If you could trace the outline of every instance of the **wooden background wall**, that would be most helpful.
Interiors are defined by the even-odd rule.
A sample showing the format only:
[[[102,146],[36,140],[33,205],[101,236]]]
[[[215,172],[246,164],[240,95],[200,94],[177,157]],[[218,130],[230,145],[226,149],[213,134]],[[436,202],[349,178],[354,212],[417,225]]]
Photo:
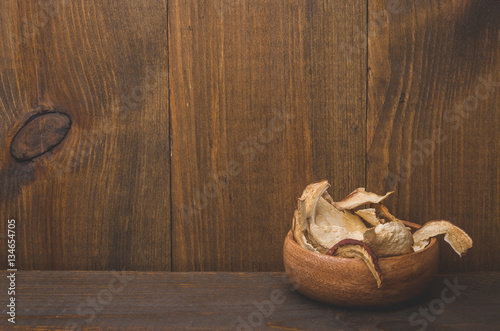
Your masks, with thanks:
[[[316,1],[226,0],[166,0],[88,1],[50,0],[42,2],[9,0],[0,2],[0,222],[2,238],[0,267],[6,268],[6,220],[17,219],[17,256],[19,269],[40,269],[218,271],[255,271],[282,270],[282,240],[289,229],[296,199],[309,182],[325,178],[332,183],[331,195],[338,200],[360,185],[379,193],[395,188],[396,194],[387,202],[398,217],[420,223],[443,217],[464,228],[475,241],[470,254],[460,260],[450,248],[442,246],[442,271],[500,270],[500,81],[500,6],[497,0],[394,0]],[[27,119],[42,109],[64,112],[72,118],[72,127],[63,142],[52,151],[29,162],[17,162],[10,153],[11,140]]]

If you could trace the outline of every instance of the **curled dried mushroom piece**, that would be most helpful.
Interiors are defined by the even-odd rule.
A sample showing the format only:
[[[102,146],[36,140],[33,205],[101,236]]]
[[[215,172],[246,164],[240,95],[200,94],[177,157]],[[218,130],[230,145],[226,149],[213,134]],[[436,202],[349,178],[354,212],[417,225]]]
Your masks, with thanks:
[[[299,245],[315,253],[354,258],[363,260],[377,281],[378,288],[382,283],[382,275],[378,262],[378,257],[395,256],[402,255],[418,251],[426,247],[430,243],[430,238],[445,233],[445,239],[459,255],[464,255],[472,245],[472,239],[462,230],[446,221],[432,221],[427,223],[420,229],[413,234],[405,224],[390,213],[387,207],[382,203],[392,192],[381,195],[366,191],[362,188],[358,188],[339,202],[335,202],[327,191],[329,186],[328,181],[323,180],[307,186],[298,202],[298,207],[295,212],[292,227],[293,237]],[[364,204],[370,204],[372,208],[355,210]]]
[[[316,241],[324,247],[331,247],[341,240],[349,238],[352,239],[362,240],[364,231],[366,230],[366,227],[361,219],[356,215],[349,212],[338,211],[334,206],[329,203],[324,199],[320,197],[317,204],[317,209],[315,217],[311,219],[310,225],[311,235]]]
[[[400,220],[391,214],[386,206],[380,203],[375,203],[371,205],[374,207],[374,208],[376,216],[382,222],[380,223],[391,222],[395,222]]]
[[[307,233],[307,224],[305,214],[306,214],[305,209],[305,199],[298,199],[298,209],[294,211],[293,228],[293,236],[296,242],[301,246],[305,248],[314,252],[318,252],[311,244],[306,237]]]
[[[308,239],[307,243],[302,247],[321,253],[326,253],[327,250],[341,240],[348,238],[352,238],[361,240],[366,227],[360,217],[348,211],[340,211],[335,208],[329,200],[333,201],[326,191],[329,186],[328,181],[324,180],[319,182],[313,183],[307,186],[299,200],[299,210],[301,210],[301,222],[296,223],[300,225],[299,230],[295,230],[300,241]],[[299,232],[304,233],[301,237]],[[303,200],[304,205],[301,206]]]
[[[471,248],[473,244],[472,239],[468,236],[466,232],[447,221],[441,220],[429,221],[421,228],[415,232],[413,236],[414,240],[414,244],[413,247],[414,251],[419,251],[426,247],[430,243],[430,238],[441,234],[445,234],[444,240],[450,244],[450,245],[459,256],[464,256],[467,252],[467,250]]]
[[[343,210],[347,209],[351,210],[365,204],[374,203],[379,203],[387,198],[387,197],[394,192],[389,192],[383,196],[381,196],[371,192],[367,192],[364,188],[358,188],[352,192],[345,198],[339,202],[335,202],[336,209]]]
[[[376,280],[378,289],[382,286],[382,282],[383,278],[381,270],[378,263],[378,258],[372,250],[366,244],[361,241],[350,239],[344,239],[332,247],[326,254],[334,256],[350,258],[357,258],[363,260]]]
[[[322,181],[310,184],[306,188],[303,192],[301,197],[305,202],[306,218],[314,218],[316,206],[319,199],[328,188],[330,186],[327,180],[322,180]]]

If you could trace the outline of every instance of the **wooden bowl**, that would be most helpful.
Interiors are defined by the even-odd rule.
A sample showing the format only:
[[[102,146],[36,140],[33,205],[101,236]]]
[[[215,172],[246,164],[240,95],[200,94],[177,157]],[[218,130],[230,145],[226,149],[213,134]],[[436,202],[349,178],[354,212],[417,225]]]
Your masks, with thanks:
[[[343,306],[364,307],[389,305],[405,301],[419,294],[429,286],[437,271],[439,260],[439,242],[433,237],[429,245],[421,251],[399,256],[379,258],[379,263],[383,276],[382,288],[377,288],[376,281],[364,262],[358,259],[328,256],[310,251],[298,245],[293,238],[291,230],[286,236],[283,249],[285,270],[293,286],[301,293],[312,299],[326,303]],[[414,230],[420,228],[420,225],[409,222],[403,222]]]

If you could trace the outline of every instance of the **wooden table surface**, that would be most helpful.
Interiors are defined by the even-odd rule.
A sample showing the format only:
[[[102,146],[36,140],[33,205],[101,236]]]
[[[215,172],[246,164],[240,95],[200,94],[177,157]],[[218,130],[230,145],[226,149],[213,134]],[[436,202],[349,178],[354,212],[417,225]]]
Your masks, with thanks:
[[[308,299],[294,290],[283,273],[181,273],[159,272],[88,272],[48,271],[17,271],[16,276],[16,329],[55,330],[69,329],[96,330],[178,330],[182,329],[197,330],[406,330],[500,330],[500,273],[448,274],[438,275],[428,291],[413,301],[390,308],[366,309],[349,309],[325,305]],[[12,324],[7,322],[7,272],[2,272],[0,299],[2,307],[1,329],[12,329]]]

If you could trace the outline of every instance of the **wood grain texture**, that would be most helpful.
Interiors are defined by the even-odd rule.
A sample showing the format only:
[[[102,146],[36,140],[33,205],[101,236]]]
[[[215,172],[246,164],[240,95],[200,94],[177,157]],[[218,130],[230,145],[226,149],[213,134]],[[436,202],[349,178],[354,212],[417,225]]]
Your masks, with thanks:
[[[500,270],[500,205],[498,199],[500,192],[500,68],[499,58],[500,44],[499,24],[500,6],[499,1],[435,1],[401,2],[400,6],[388,5],[389,1],[369,1],[369,52],[367,158],[367,188],[379,192],[394,188],[397,192],[388,202],[397,217],[422,224],[433,219],[446,219],[463,228],[474,239],[474,246],[467,256],[461,259],[447,246],[442,249],[441,270],[452,271]]]
[[[0,9],[0,148],[0,226],[4,234],[7,219],[17,219],[17,266],[21,269],[117,269],[170,270],[169,122],[168,111],[167,7],[165,1],[55,1],[1,1]],[[18,163],[10,154],[9,147],[13,136],[29,117],[39,112],[41,108],[49,108],[68,114],[74,122],[65,140],[53,150],[27,163]],[[1,257],[6,256],[6,244],[0,247]],[[2,258],[0,266],[5,269],[6,259]]]
[[[365,161],[365,138],[366,46],[359,49],[348,58],[340,44],[354,44],[357,30],[366,31],[366,1],[319,1],[169,1],[169,33],[172,142],[172,249],[173,271],[200,270],[251,271],[283,269],[282,254],[283,239],[290,228],[296,199],[309,182],[325,178],[332,184],[331,195],[339,199],[355,187],[364,185]]]
[[[393,189],[397,190],[387,203],[397,217],[422,224],[431,219],[447,219],[465,229],[474,240],[474,248],[462,260],[449,248],[443,245],[441,261],[442,271],[500,270],[500,127],[499,2],[494,0],[365,1],[175,0],[131,1],[1,1],[0,5],[0,234],[4,239],[7,219],[17,219],[19,269],[91,269],[269,271],[283,270],[282,243],[290,225],[297,198],[308,183],[327,178],[332,185],[330,192],[336,201],[362,185],[378,193]],[[46,149],[45,142],[55,148],[27,163],[12,156],[11,141],[29,118],[43,111],[67,113],[73,123],[64,140],[57,144],[58,136],[46,137],[43,127],[26,133],[40,135],[30,151]],[[0,257],[6,256],[6,245],[1,244]],[[5,267],[6,259],[0,258],[0,269]]]
[[[442,275],[435,278],[429,291],[414,300],[394,307],[374,309],[354,309],[325,305],[308,299],[297,292],[288,282],[285,273],[181,273],[159,272],[129,272],[119,277],[110,272],[82,272],[24,271],[18,273],[17,286],[17,321],[15,328],[6,321],[5,306],[2,307],[1,329],[39,330],[60,330],[76,327],[80,330],[239,330],[307,330],[418,330],[424,327],[429,330],[497,330],[500,323],[500,273]],[[4,272],[0,273],[2,288],[6,288],[6,277]],[[6,291],[0,291],[0,302],[5,303],[7,298]],[[448,289],[459,284],[458,295]],[[444,292],[446,302],[442,311],[440,303]],[[427,321],[422,313],[423,309],[433,320]],[[110,293],[109,284],[115,289],[110,298],[105,293]]]

